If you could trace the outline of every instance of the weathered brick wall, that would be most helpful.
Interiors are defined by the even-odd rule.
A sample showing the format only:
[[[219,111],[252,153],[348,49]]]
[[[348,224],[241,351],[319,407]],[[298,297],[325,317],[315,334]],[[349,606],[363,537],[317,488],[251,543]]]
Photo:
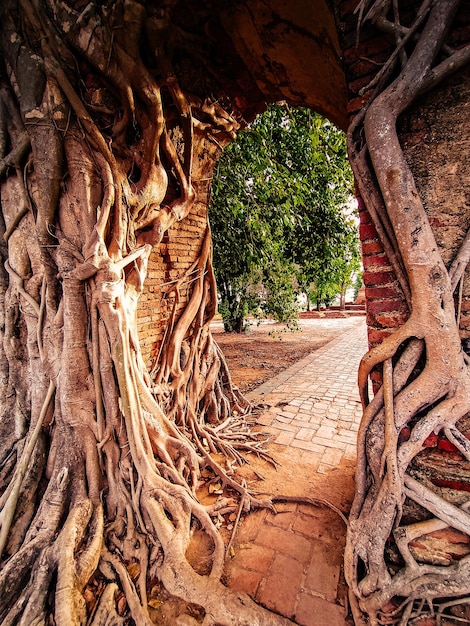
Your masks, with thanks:
[[[415,105],[399,127],[404,153],[411,168],[444,261],[449,266],[457,253],[470,227],[470,70],[453,77],[423,101]],[[463,286],[460,319],[461,339],[468,339],[470,335],[470,275],[467,270]],[[456,308],[459,308],[458,296],[456,296]]]
[[[405,154],[414,175],[444,260],[448,263],[470,225],[470,131],[468,123],[470,116],[470,85],[468,73],[460,72],[458,76],[452,77],[436,91],[413,107],[399,122],[399,132]],[[363,257],[369,346],[377,345],[407,319],[408,309],[400,287],[383,249],[369,214],[359,198],[360,235]],[[357,14],[353,13],[359,0],[345,0],[336,4],[340,38],[349,93],[348,113],[351,120],[367,101],[369,95],[361,93],[382,66],[393,48],[389,40],[367,25],[357,46]],[[457,16],[457,25],[451,34],[451,46],[459,47],[470,41],[470,18],[468,8],[464,7]],[[463,292],[461,323],[462,339],[470,337],[470,279],[467,274]]]
[[[207,224],[207,212],[205,203],[201,200],[196,203],[193,210],[185,220],[171,228],[159,247],[155,249],[150,258],[147,277],[147,287],[142,295],[138,312],[139,330],[144,359],[151,364],[158,353],[165,328],[173,310],[177,320],[186,306],[191,282],[184,279],[192,264],[197,260]],[[175,289],[178,283],[178,300]]]
[[[402,325],[407,318],[409,313],[403,294],[393,270],[380,242],[370,215],[359,197],[358,201],[360,225],[359,230],[364,268],[363,279],[365,288],[368,335],[370,347],[380,344],[393,330]]]
[[[191,293],[192,283],[188,271],[198,258],[208,223],[207,212],[211,186],[212,169],[220,149],[214,142],[209,142],[200,134],[195,133],[195,150],[193,177],[193,183],[196,193],[196,201],[189,215],[170,229],[159,246],[155,248],[149,260],[147,279],[145,288],[139,302],[138,317],[139,334],[144,360],[151,369],[159,353],[162,340],[168,326],[168,322],[174,309],[176,321],[184,309]]]

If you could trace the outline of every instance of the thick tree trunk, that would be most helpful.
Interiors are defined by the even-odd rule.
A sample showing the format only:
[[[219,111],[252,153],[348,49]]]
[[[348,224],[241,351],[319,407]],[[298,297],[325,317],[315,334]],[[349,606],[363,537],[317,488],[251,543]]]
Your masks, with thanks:
[[[204,624],[288,624],[254,604],[247,596],[232,593],[220,583],[225,549],[211,517],[227,501],[205,508],[195,498],[202,471],[207,465],[232,489],[254,505],[269,506],[252,498],[208,452],[219,452],[231,462],[240,461],[240,450],[251,449],[241,417],[249,405],[231,383],[222,355],[208,330],[216,299],[209,228],[193,263],[171,287],[175,302],[160,351],[150,374],[144,366],[137,329],[138,302],[143,289],[149,256],[174,224],[187,218],[198,199],[194,174],[209,176],[218,151],[239,125],[218,104],[192,99],[182,92],[172,71],[166,6],[129,1],[86,6],[83,11],[56,0],[22,0],[1,18],[0,159],[4,270],[1,274],[2,341],[0,354],[2,403],[0,430],[4,443],[0,459],[0,621],[4,624],[151,624],[147,602],[150,584],[159,581],[167,591],[203,608]],[[206,534],[211,545],[209,574],[202,577],[187,559],[187,550],[195,527]],[[188,296],[179,309],[183,286]],[[139,53],[145,49],[146,66]]]

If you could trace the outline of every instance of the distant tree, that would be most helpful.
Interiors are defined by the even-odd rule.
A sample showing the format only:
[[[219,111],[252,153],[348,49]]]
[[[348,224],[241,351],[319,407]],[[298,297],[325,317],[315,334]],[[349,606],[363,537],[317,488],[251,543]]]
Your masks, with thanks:
[[[351,277],[345,275],[347,258],[357,259],[359,254],[358,239],[344,209],[351,196],[352,178],[347,159],[344,134],[319,115],[307,109],[291,109],[284,104],[273,105],[231,144],[226,148],[218,164],[213,185],[213,196],[210,210],[214,247],[214,263],[220,300],[219,309],[223,317],[225,329],[242,331],[246,314],[269,315],[280,321],[287,322],[296,316],[296,292],[308,294],[313,286],[323,299],[332,298],[348,284]]]
[[[356,285],[358,278],[362,281],[361,263],[361,259],[357,227],[353,222],[349,222],[349,227],[345,235],[345,244],[340,255],[337,260],[337,282],[338,292],[340,299],[340,308],[344,310],[346,303],[346,298],[348,289],[352,288]]]
[[[312,301],[318,309],[322,305],[327,305],[339,295],[340,308],[345,308],[346,294],[348,289],[353,287],[361,274],[361,260],[357,227],[353,219],[344,219],[338,225],[338,230],[332,240],[325,240],[318,256],[304,259],[303,265],[297,265],[296,274],[300,293],[305,294],[307,301],[307,311]],[[303,253],[300,249],[299,255]]]
[[[344,134],[328,121],[306,109],[301,109],[297,112],[296,125],[292,127],[293,139],[291,146],[299,145],[302,149],[297,151],[293,148],[289,155],[298,174],[297,190],[300,180],[303,198],[298,210],[299,216],[291,232],[286,245],[288,256],[295,262],[298,291],[307,297],[307,309],[312,300],[317,306],[331,301],[339,294],[345,294],[360,266],[360,257],[358,229],[350,215],[349,205],[352,198],[352,175],[348,164]]]
[[[216,169],[212,191],[212,200],[209,211],[213,234],[214,250],[214,263],[220,300],[219,308],[227,331],[243,331],[245,317],[250,313],[256,316],[271,315],[282,322],[295,316],[293,304],[295,296],[291,283],[293,268],[291,262],[284,256],[284,244],[286,228],[291,228],[295,218],[290,212],[291,202],[278,166],[271,158],[272,140],[269,136],[273,124],[268,113],[256,120],[250,129],[242,133],[224,152]],[[277,301],[281,292],[288,296],[281,307]]]

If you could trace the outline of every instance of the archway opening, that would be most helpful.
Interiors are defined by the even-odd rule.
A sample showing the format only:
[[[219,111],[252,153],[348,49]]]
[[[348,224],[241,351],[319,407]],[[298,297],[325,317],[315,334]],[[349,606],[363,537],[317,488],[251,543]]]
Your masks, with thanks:
[[[338,623],[338,608],[347,604],[341,564],[347,528],[340,515],[346,516],[352,503],[357,434],[362,411],[356,382],[358,363],[367,349],[365,310],[353,305],[341,308],[338,292],[357,281],[359,266],[358,218],[350,210],[355,201],[343,133],[313,111],[292,109],[285,104],[272,106],[226,148],[215,170],[209,217],[214,245],[214,268],[219,290],[219,319],[211,325],[215,340],[224,352],[232,379],[250,401],[256,430],[270,435],[268,449],[277,467],[251,453],[247,457],[248,464],[235,472],[255,489],[273,493],[279,500],[275,506],[282,513],[276,517],[261,512],[244,515],[234,543],[234,557],[226,564],[229,586],[246,591],[256,600],[274,610],[310,625],[302,613],[318,594],[327,593],[322,610],[331,623]],[[277,567],[282,558],[289,559],[295,572],[280,599],[274,593]],[[299,561],[292,551],[296,541],[303,543],[305,552]],[[328,579],[316,580],[313,570],[329,571]],[[277,532],[283,543],[268,545]],[[279,308],[270,309],[270,297]],[[307,307],[306,294],[314,301]],[[291,521],[281,528],[281,519]]]

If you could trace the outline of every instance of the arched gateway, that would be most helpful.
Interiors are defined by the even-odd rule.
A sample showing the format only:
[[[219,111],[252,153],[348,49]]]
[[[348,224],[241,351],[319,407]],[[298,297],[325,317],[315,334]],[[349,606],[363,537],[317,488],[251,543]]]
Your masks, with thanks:
[[[348,132],[350,157],[359,194],[370,347],[358,371],[365,414],[359,434],[355,500],[350,515],[345,567],[355,624],[413,623],[416,618],[441,619],[444,610],[468,622],[470,576],[470,444],[468,356],[470,289],[466,269],[470,257],[469,6],[464,0],[225,1],[161,0],[4,0],[0,9],[0,157],[2,232],[0,386],[0,619],[3,624],[150,624],[146,596],[154,583],[200,607],[194,624],[267,624],[288,623],[221,585],[224,549],[208,509],[195,499],[200,473],[208,467],[249,506],[266,506],[233,481],[213,451],[234,462],[247,442],[225,430],[246,408],[246,401],[236,390],[209,329],[216,301],[207,210],[212,170],[222,147],[269,102],[281,100],[316,109]],[[202,572],[187,560],[187,548],[195,526],[208,536],[208,570]],[[376,387],[372,401],[366,394],[370,378]]]

